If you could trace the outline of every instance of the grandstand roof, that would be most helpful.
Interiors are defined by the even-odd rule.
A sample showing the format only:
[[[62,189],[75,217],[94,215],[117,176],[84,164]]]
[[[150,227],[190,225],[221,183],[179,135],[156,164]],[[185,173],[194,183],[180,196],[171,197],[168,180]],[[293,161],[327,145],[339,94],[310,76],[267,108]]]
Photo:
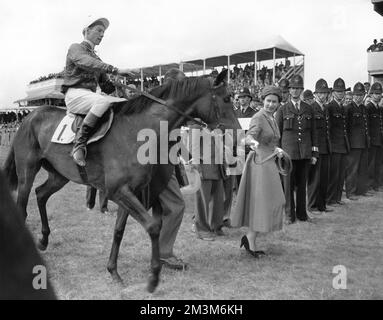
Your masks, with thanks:
[[[200,48],[200,51],[192,56],[186,56],[183,60],[183,66],[184,72],[198,71],[203,69],[203,59],[205,59],[206,68],[221,66],[227,65],[227,57],[230,56],[230,64],[237,64],[254,62],[255,58],[255,51],[257,51],[257,61],[273,60],[273,49],[276,48],[276,59],[303,55],[305,55],[280,36],[273,36],[253,41],[249,41],[246,45],[242,42],[235,43],[235,39],[230,39],[230,41],[221,41],[219,44],[219,49],[216,49],[207,51],[203,48]],[[158,74],[160,65],[156,65],[149,67],[144,67],[143,70],[144,76],[150,76],[154,74]],[[172,68],[179,68],[179,63],[169,63],[161,65],[161,74],[164,75],[166,71]]]
[[[216,55],[212,55],[201,53],[199,58],[193,58],[185,60],[185,62],[195,64],[202,65],[204,57],[206,60],[206,67],[213,67],[227,65],[227,57],[230,56],[230,64],[236,64],[254,62],[255,58],[255,53],[257,50],[257,61],[273,60],[273,49],[276,48],[276,59],[304,55],[304,54],[293,46],[283,38],[280,36],[272,36],[245,44],[241,43],[234,45],[230,40],[230,48],[226,49],[222,48],[220,54]]]
[[[383,15],[383,0],[372,0],[372,2],[374,6],[374,10],[381,15]]]
[[[40,91],[30,93],[27,97],[26,97],[13,102],[16,103],[24,101],[33,101],[43,99],[64,99],[64,94],[57,90],[38,90]]]

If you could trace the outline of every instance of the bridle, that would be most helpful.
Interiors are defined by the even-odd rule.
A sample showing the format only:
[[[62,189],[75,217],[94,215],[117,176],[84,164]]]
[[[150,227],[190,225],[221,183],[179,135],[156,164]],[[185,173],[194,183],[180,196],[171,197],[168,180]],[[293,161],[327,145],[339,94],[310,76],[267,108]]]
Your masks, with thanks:
[[[146,92],[138,90],[139,89],[132,88],[116,80],[111,81],[115,87],[122,89],[127,89],[136,93],[142,96],[144,96],[160,104],[165,106],[175,112],[191,121],[196,123],[204,128],[208,128],[208,124],[200,120],[194,118],[188,114],[178,109],[171,104],[169,104],[164,100],[156,97]],[[224,128],[224,125],[218,121],[220,118],[221,112],[217,100],[216,94],[216,90],[224,86],[223,82],[218,85],[214,86],[210,89],[211,97],[211,101],[208,118],[209,123],[217,122],[216,129]],[[129,99],[126,94],[124,90],[121,91],[125,99]]]

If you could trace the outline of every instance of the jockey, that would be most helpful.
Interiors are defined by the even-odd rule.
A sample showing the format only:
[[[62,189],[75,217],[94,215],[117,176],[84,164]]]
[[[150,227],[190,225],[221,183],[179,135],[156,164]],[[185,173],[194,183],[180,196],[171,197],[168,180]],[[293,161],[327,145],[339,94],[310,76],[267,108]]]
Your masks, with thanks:
[[[113,102],[125,101],[125,99],[110,96],[102,94],[96,91],[98,87],[107,94],[112,93],[115,88],[112,83],[108,80],[107,74],[122,75],[134,75],[130,69],[119,69],[109,64],[102,62],[95,52],[94,47],[100,44],[105,32],[109,25],[109,21],[105,18],[100,18],[86,25],[82,32],[84,36],[84,41],[80,43],[75,43],[71,45],[67,53],[63,91],[68,113],[79,114],[84,114],[86,115],[78,134],[71,154],[75,162],[80,166],[85,166],[86,150],[86,145],[89,138],[94,132],[99,120],[108,109]]]

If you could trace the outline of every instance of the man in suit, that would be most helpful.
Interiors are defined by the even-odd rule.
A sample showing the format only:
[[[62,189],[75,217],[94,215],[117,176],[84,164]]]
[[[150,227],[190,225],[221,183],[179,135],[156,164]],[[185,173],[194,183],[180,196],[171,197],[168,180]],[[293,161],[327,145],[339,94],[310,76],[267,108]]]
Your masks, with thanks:
[[[225,169],[222,163],[217,163],[216,159],[223,159],[223,154],[222,145],[215,143],[214,133],[206,128],[202,129],[198,124],[190,126],[191,136],[191,152],[193,160],[192,164],[198,167],[201,174],[201,188],[197,192],[195,196],[195,208],[196,210],[194,228],[198,238],[207,241],[213,241],[215,237],[224,235],[222,230],[224,214],[224,188],[223,181],[226,177]],[[207,148],[204,148],[204,143],[206,144]]]
[[[344,79],[339,78],[334,81],[332,94],[333,98],[327,106],[329,121],[329,126],[330,140],[332,151],[330,158],[329,180],[327,194],[327,205],[337,206],[345,203],[341,200],[342,192],[345,178],[346,158],[347,153],[350,151],[347,128],[347,116],[342,103],[345,96],[346,89]]]
[[[367,110],[363,104],[363,100],[365,95],[365,88],[362,83],[359,82],[355,84],[353,91],[353,101],[350,105],[346,106],[348,129],[351,150],[347,157],[346,178],[346,197],[350,200],[357,200],[357,195],[366,195],[368,187],[368,149],[370,146],[370,142]]]
[[[308,178],[308,207],[310,212],[320,214],[323,212],[329,212],[334,210],[326,208],[326,199],[328,183],[329,169],[329,162],[331,151],[331,145],[329,131],[329,120],[327,107],[325,103],[330,90],[327,83],[324,79],[320,79],[316,82],[315,89],[315,101],[312,105],[314,113],[315,124],[318,134],[318,141],[319,157],[317,163],[314,165],[310,166]]]
[[[307,221],[312,220],[307,216],[306,205],[306,196],[307,174],[309,164],[315,164],[318,156],[317,137],[317,131],[315,127],[314,114],[312,107],[299,99],[304,88],[302,76],[294,75],[291,79],[289,88],[291,99],[288,103],[279,108],[276,114],[276,118],[281,134],[281,148],[288,153],[292,161],[292,173],[284,178],[284,190],[286,198],[286,223],[293,223],[297,219],[301,221]],[[296,203],[294,199],[294,190],[296,190]]]
[[[368,160],[369,180],[369,187],[376,191],[378,191],[379,186],[380,166],[382,162],[383,154],[383,122],[382,115],[379,108],[379,103],[382,97],[382,86],[379,82],[375,82],[370,88],[371,100],[366,106],[367,111],[369,120],[369,130],[371,141],[371,146],[369,152]]]
[[[244,87],[238,95],[239,103],[240,104],[239,108],[235,111],[237,118],[251,118],[258,110],[253,109],[251,106],[250,102],[252,101],[252,97],[248,88]]]
[[[175,170],[166,187],[159,196],[159,206],[153,206],[153,213],[157,210],[162,210],[162,226],[159,239],[160,253],[160,260],[163,265],[169,268],[177,270],[185,270],[188,265],[174,254],[173,249],[176,238],[183,218],[185,207],[185,203],[181,193],[179,184],[176,177]],[[180,80],[184,78],[185,76],[183,72],[177,69],[169,69],[164,77],[164,82],[169,81],[169,79]]]

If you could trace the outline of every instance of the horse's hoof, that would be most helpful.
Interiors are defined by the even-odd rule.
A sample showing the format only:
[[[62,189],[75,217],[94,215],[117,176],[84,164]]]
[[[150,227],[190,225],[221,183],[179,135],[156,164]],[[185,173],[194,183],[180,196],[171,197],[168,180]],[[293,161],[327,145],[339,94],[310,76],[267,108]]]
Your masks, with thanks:
[[[123,281],[119,274],[116,272],[111,272],[112,279],[114,283],[121,285],[123,285]]]
[[[152,275],[149,279],[147,287],[147,291],[150,293],[153,293],[157,287],[159,282],[159,278],[158,277],[154,277]]]
[[[45,251],[47,249],[47,245],[42,242],[42,240],[40,240],[37,245],[38,249],[41,251]]]

